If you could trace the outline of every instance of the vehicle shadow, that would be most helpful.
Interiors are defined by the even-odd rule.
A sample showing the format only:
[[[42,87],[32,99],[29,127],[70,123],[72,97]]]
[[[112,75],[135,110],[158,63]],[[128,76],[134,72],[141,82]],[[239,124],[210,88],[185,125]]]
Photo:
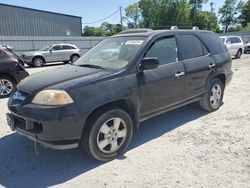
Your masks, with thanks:
[[[37,156],[34,151],[33,143],[27,139],[16,134],[11,134],[0,139],[0,185],[7,187],[47,187],[63,183],[98,167],[106,163],[96,161],[87,155],[82,150],[78,149],[64,151],[48,150],[38,146],[39,152]],[[141,128],[139,132],[133,140],[129,149],[129,150],[134,149],[148,142],[181,126],[188,122],[208,114],[199,108],[197,104],[192,104],[164,114],[141,123]],[[126,156],[120,156],[117,160],[124,160]]]

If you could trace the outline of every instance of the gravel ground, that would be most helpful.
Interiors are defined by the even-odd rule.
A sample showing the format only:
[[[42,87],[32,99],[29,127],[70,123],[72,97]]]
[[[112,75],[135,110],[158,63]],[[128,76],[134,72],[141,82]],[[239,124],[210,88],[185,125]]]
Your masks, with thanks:
[[[193,104],[170,112],[142,123],[140,132],[133,141],[127,153],[120,158],[107,163],[98,162],[87,156],[83,151],[75,149],[76,150],[61,151],[49,150],[39,147],[39,155],[34,154],[33,143],[25,138],[11,132],[6,123],[5,117],[7,100],[0,100],[0,187],[48,187],[52,186],[59,187],[168,187],[250,187],[250,89],[250,55],[241,58],[243,59],[233,61],[234,76],[232,81],[226,89],[224,103],[220,110],[213,113],[207,113],[200,110],[197,104]],[[27,69],[31,74],[51,67],[35,69]]]

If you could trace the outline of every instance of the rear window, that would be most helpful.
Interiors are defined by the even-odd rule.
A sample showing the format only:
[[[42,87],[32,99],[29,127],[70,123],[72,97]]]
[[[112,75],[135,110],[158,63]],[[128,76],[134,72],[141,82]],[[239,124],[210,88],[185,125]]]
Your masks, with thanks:
[[[75,47],[67,45],[64,45],[62,46],[63,50],[76,49]]]
[[[203,56],[203,55],[208,53],[206,49],[201,42],[196,36],[189,34],[183,34],[179,35],[179,47],[181,52],[182,58],[182,60],[194,58]],[[205,51],[207,52],[204,52]]]
[[[221,40],[217,34],[210,32],[200,32],[199,35],[205,44],[208,48],[211,53],[214,54],[223,53],[227,51],[226,47]]]

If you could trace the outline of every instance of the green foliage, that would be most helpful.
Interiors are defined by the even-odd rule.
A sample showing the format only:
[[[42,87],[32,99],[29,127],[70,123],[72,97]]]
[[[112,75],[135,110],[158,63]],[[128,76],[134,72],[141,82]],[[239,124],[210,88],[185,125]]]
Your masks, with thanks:
[[[198,15],[199,13],[202,9],[202,4],[206,3],[209,1],[207,0],[189,0],[189,4],[191,8],[190,13],[190,18],[192,23],[196,23],[195,22],[197,18],[198,17],[202,15]]]
[[[83,30],[83,36],[103,36],[103,33],[101,29],[96,27],[93,27],[85,26]]]
[[[219,9],[219,14],[221,15],[220,22],[222,25],[226,33],[228,30],[229,26],[234,25],[238,23],[239,23],[239,15],[237,18],[238,13],[241,9],[243,5],[243,3],[241,0],[238,4],[237,1],[238,0],[225,0],[224,6]]]
[[[140,0],[139,3],[139,8],[141,9],[141,13],[143,18],[144,27],[152,28],[156,28],[162,26],[169,26],[173,25],[186,26],[190,24],[189,18],[190,12],[190,10],[189,5],[187,0]]]
[[[130,29],[134,28],[138,28],[142,21],[142,15],[140,7],[139,9],[139,4],[137,3],[135,3],[130,5],[125,9],[125,13],[126,17],[125,18],[128,22],[128,28]]]
[[[242,6],[241,10],[241,14],[240,18],[242,26],[245,27],[249,24],[247,23],[250,23],[250,0],[249,0]]]

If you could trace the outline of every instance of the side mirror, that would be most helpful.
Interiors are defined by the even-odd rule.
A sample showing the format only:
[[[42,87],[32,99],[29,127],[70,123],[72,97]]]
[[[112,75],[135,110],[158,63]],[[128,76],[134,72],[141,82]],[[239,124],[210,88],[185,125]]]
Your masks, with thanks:
[[[53,51],[52,47],[49,51],[50,51],[51,54]]]
[[[144,58],[141,62],[139,66],[139,67],[141,71],[153,69],[157,68],[159,65],[159,60],[157,58],[153,57],[147,57],[149,58]]]

